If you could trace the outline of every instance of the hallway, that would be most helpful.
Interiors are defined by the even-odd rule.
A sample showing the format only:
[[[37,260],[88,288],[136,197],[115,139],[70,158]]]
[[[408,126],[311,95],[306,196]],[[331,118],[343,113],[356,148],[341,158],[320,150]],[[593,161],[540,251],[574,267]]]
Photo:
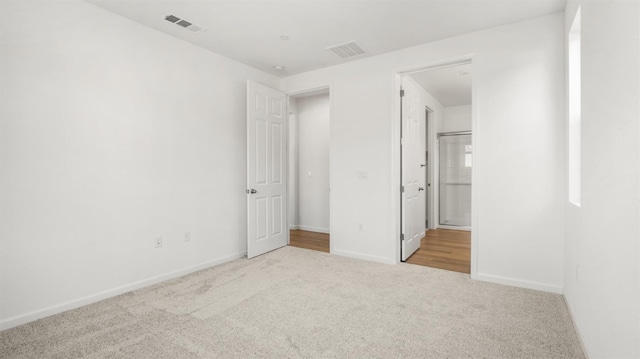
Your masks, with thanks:
[[[428,230],[421,241],[421,247],[411,256],[407,259],[406,263],[414,264],[442,269],[470,274],[470,252],[471,232],[467,231],[443,229],[436,229],[434,230]]]
[[[319,251],[329,253],[329,234],[308,231],[302,230],[290,230],[290,241],[289,245],[295,247]]]

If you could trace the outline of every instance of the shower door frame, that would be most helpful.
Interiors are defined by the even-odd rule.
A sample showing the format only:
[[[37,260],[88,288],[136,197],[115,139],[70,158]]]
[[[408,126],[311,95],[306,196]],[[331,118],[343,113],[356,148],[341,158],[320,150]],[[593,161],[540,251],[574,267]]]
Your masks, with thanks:
[[[435,148],[437,148],[437,178],[433,178],[436,184],[435,192],[437,192],[438,204],[437,202],[438,213],[437,211],[438,216],[436,226],[436,228],[450,229],[471,231],[473,220],[473,175],[474,151],[473,147],[471,153],[472,157],[471,180],[471,189],[472,193],[470,198],[471,202],[471,214],[472,212],[471,224],[467,226],[461,225],[443,224],[441,220],[442,218],[442,206],[441,208],[442,198],[441,194],[442,186],[440,179],[442,175],[440,167],[441,164],[440,137],[461,136],[467,135],[470,136],[472,146],[473,144],[473,131],[468,130],[466,131],[454,131],[437,133],[437,139]]]

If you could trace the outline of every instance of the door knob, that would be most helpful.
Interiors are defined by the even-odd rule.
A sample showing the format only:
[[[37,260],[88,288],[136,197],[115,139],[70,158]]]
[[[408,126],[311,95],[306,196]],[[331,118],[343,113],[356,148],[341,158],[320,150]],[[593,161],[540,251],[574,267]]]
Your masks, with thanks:
[[[247,188],[246,193],[254,194],[257,193],[257,190],[253,189],[248,190]]]
[[[424,187],[420,187],[419,186],[418,191],[424,191]]]

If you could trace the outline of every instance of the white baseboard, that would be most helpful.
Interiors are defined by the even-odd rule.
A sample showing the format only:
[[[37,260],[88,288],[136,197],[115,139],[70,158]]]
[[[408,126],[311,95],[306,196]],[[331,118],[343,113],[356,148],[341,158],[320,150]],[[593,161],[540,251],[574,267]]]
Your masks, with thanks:
[[[201,270],[221,264],[246,256],[246,251],[210,261],[164,274],[145,279],[111,289],[56,305],[46,308],[8,318],[0,321],[0,331],[8,329],[46,317],[84,306],[125,293],[189,274]]]
[[[566,305],[571,318],[574,329],[575,330],[585,358],[585,359],[589,359],[590,357],[586,348],[585,343],[582,336],[576,323],[575,318],[568,300],[567,299],[566,295],[563,295],[563,298]]]
[[[538,282],[523,280],[512,278],[492,275],[480,273],[476,273],[475,279],[481,281],[518,287],[522,288],[531,289],[547,292],[558,294],[564,294],[561,286]]]
[[[472,230],[471,227],[467,226],[460,226],[442,225],[438,225],[434,228],[437,229],[444,229],[455,230],[466,231],[470,231]]]
[[[295,228],[296,229],[314,232],[330,234],[330,230],[327,228],[314,227],[310,226],[300,225],[296,225]]]
[[[381,263],[386,264],[391,264],[393,265],[398,263],[392,259],[388,258],[373,256],[348,251],[338,250],[333,249],[330,254],[334,254],[342,256],[351,258],[364,260]]]

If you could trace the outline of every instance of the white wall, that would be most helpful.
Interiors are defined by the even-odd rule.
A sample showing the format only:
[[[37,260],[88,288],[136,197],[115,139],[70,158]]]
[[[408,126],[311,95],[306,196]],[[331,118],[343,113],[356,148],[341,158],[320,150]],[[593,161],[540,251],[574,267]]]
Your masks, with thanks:
[[[472,131],[472,105],[463,105],[461,106],[455,106],[445,107],[443,119],[439,124],[438,128],[438,132]]]
[[[330,120],[330,99],[329,94],[304,97],[297,99],[297,122],[298,132],[297,148],[298,156],[297,186],[298,190],[297,213],[297,221],[294,226],[300,229],[325,233],[329,233],[329,142]]]
[[[49,2],[2,2],[2,13],[11,15],[2,20],[0,123],[0,329],[93,301],[148,283],[243,255],[246,250],[246,118],[246,78],[277,87],[278,79],[79,1]],[[163,235],[164,247],[154,249],[154,237]],[[186,230],[191,232],[191,241],[183,242]]]
[[[477,175],[474,180],[476,214],[473,229],[476,268],[472,267],[475,278],[557,292],[561,292],[563,276],[563,158],[557,155],[564,152],[564,84],[563,48],[564,19],[562,14],[555,14],[347,63],[341,65],[283,78],[283,89],[288,92],[318,87],[332,82],[332,161],[331,216],[333,253],[390,263],[399,261],[399,152],[398,80],[395,72],[472,56],[474,72],[474,132],[478,138],[474,144]],[[367,180],[357,178],[360,171],[368,172]]]
[[[640,352],[640,147],[640,4],[636,2],[612,1],[603,2],[585,1],[569,1],[566,12],[566,30],[567,34],[577,8],[581,4],[582,68],[581,207],[570,204],[565,193],[566,226],[564,292],[569,307],[590,358],[640,358]]]

